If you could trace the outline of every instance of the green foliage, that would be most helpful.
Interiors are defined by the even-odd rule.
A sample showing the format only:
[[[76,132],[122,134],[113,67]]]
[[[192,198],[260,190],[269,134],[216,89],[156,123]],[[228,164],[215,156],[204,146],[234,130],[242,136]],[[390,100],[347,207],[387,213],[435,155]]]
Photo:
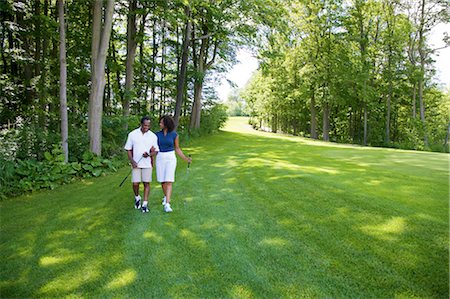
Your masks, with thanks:
[[[226,105],[216,103],[213,106],[206,110],[206,109],[202,110],[201,123],[199,131],[193,132],[194,136],[198,134],[201,135],[214,133],[224,126],[228,118]]]
[[[4,198],[8,196],[16,196],[23,193],[43,189],[53,189],[60,185],[68,183],[77,178],[81,178],[98,177],[117,170],[117,167],[122,164],[119,160],[115,160],[105,159],[88,152],[83,153],[81,162],[64,163],[64,155],[60,146],[54,146],[50,152],[47,151],[43,153],[44,159],[42,162],[35,159],[27,159],[12,161],[3,156],[0,156],[0,168],[2,175],[0,179],[0,198]]]
[[[414,20],[400,10],[402,3],[385,1],[357,1],[346,4],[340,0],[327,0],[319,2],[293,2],[286,5],[290,9],[286,19],[290,26],[278,26],[269,30],[259,52],[261,67],[241,93],[241,97],[246,100],[249,109],[250,121],[255,128],[317,138],[328,136],[331,141],[401,148],[440,151],[444,151],[448,124],[448,104],[444,101],[445,95],[435,87],[432,81],[433,67],[431,60],[425,59],[425,70],[420,71],[418,65],[418,55],[414,50],[417,45],[410,38],[417,34]],[[419,78],[424,82],[423,97],[425,120],[421,120],[419,114],[418,86]],[[423,51],[429,51],[424,40]],[[436,5],[437,11],[446,5]],[[434,11],[429,13],[431,18],[435,18]],[[416,116],[411,116],[414,107]]]

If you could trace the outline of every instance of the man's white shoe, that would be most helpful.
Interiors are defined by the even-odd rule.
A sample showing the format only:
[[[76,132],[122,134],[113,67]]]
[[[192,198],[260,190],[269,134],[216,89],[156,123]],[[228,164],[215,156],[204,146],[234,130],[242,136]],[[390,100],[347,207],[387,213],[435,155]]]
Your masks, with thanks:
[[[164,196],[162,200],[162,204],[163,206],[166,205],[166,196]]]
[[[172,212],[172,209],[169,203],[166,203],[164,206],[164,210],[166,213],[171,212]]]

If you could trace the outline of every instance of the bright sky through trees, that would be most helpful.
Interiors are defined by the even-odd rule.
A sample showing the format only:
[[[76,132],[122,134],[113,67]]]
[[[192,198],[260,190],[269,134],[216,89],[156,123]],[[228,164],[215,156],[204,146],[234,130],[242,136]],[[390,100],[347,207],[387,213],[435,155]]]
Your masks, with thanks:
[[[217,89],[219,96],[222,101],[226,101],[228,96],[232,89],[227,81],[227,79],[235,83],[240,89],[244,86],[250,78],[252,74],[258,67],[258,61],[248,50],[242,49],[238,52],[238,59],[239,63],[235,65],[221,82],[221,84]],[[439,55],[434,55],[436,70],[436,79],[445,86],[450,86],[450,47],[438,50],[437,53]],[[436,48],[440,48],[444,46],[443,37],[444,32],[450,33],[450,24],[439,24],[434,29],[430,38],[430,44]]]

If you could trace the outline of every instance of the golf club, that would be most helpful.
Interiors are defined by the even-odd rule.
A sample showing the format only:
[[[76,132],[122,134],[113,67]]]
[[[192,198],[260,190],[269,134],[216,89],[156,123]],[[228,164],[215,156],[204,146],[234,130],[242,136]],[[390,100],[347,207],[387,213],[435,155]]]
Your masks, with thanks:
[[[190,170],[190,162],[188,162],[188,164],[186,172],[186,180],[188,179],[188,175]],[[186,208],[186,201],[187,200],[183,199],[184,208]],[[189,158],[191,158],[191,155],[189,155]]]
[[[188,162],[188,164],[186,174],[187,176],[189,174],[190,166],[190,162]],[[191,158],[191,155],[189,155],[189,158]]]
[[[131,173],[133,168],[132,167],[127,175],[122,181],[119,186],[120,187],[122,186],[125,181]],[[144,156],[141,156],[141,157],[137,163],[138,165],[139,163]]]

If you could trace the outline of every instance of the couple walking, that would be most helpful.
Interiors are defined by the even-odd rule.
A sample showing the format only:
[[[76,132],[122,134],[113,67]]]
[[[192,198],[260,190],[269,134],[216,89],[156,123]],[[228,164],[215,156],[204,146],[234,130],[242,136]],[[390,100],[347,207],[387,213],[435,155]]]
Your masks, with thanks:
[[[150,183],[152,180],[152,168],[154,165],[153,160],[156,155],[156,173],[157,181],[161,184],[164,195],[162,203],[164,207],[164,212],[173,212],[170,204],[177,160],[175,153],[179,155],[185,162],[191,163],[192,159],[185,156],[179,146],[179,140],[178,135],[174,129],[175,125],[172,117],[166,115],[160,118],[159,124],[161,131],[154,133],[150,131],[150,119],[147,115],[141,119],[140,127],[130,132],[127,139],[124,149],[127,151],[128,157],[132,167],[132,183],[135,200],[135,209],[141,209],[143,213],[149,213],[148,201],[150,190]],[[139,193],[139,186],[142,181],[144,185],[144,199],[142,203]]]

